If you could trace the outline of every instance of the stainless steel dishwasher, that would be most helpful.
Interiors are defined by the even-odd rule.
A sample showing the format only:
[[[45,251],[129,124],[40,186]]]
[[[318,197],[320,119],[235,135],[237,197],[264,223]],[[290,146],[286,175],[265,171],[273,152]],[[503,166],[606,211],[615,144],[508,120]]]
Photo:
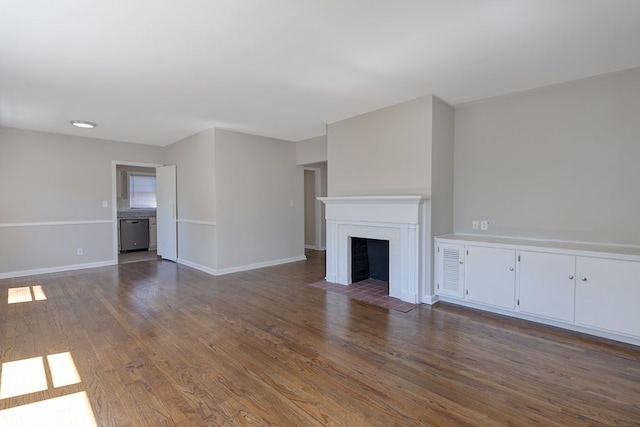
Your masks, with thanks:
[[[120,219],[120,233],[121,251],[142,250],[148,250],[149,244],[149,219]]]

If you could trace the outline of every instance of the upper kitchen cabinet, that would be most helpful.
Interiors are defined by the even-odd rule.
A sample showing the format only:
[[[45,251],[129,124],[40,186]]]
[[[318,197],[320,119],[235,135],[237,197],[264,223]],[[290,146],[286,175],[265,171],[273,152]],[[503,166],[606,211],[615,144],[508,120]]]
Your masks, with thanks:
[[[124,170],[116,170],[116,194],[118,199],[128,199],[129,188],[128,177],[128,173]]]

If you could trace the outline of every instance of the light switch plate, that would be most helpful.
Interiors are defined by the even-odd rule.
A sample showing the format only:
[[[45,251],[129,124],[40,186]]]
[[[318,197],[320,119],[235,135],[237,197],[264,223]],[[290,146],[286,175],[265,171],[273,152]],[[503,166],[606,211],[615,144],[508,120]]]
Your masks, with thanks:
[[[479,220],[473,220],[472,225],[472,229],[475,230],[479,230],[480,228],[479,224]]]
[[[480,222],[480,226],[481,230],[485,231],[489,229],[489,221],[487,220],[483,220]]]
[[[108,201],[104,200],[102,202],[102,206],[103,208],[107,208],[108,206]]]

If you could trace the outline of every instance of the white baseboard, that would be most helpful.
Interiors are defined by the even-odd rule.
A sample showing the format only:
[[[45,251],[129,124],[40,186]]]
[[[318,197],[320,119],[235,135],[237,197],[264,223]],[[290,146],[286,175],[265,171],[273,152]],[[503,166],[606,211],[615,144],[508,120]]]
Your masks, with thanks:
[[[258,263],[220,269],[216,269],[198,264],[182,258],[178,258],[177,262],[184,265],[194,268],[212,275],[217,276],[256,269],[284,264],[294,262],[303,261],[307,259],[303,254],[302,256],[293,257]]]
[[[515,318],[533,322],[534,323],[543,324],[577,332],[609,339],[635,345],[640,347],[640,339],[593,328],[587,327],[572,323],[563,322],[536,316],[516,311],[507,310],[475,303],[461,299],[444,296],[439,296],[439,300],[443,302],[458,305]]]
[[[438,302],[439,301],[439,297],[436,295],[423,295],[422,302],[422,303],[430,305],[432,305]]]
[[[115,265],[116,263],[113,259],[108,261],[105,261],[90,263],[70,265],[51,267],[28,270],[17,271],[4,273],[0,273],[0,279],[20,277],[60,272],[92,268]]]
[[[407,302],[413,304],[419,304],[421,303],[417,302],[419,296],[415,294],[410,292],[403,291],[400,298],[402,301]]]
[[[188,260],[181,258],[177,258],[176,262],[183,265],[199,270],[212,275],[216,276],[218,275],[217,270],[210,267],[205,266]]]
[[[313,245],[305,245],[305,249],[321,251],[326,251],[326,247],[325,246],[319,247],[319,248]]]

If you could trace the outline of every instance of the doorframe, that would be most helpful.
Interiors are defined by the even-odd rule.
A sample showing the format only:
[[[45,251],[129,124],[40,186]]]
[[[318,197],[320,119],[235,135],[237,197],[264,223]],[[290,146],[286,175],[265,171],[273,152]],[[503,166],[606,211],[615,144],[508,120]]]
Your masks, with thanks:
[[[154,163],[148,163],[125,161],[112,160],[112,196],[111,200],[112,210],[112,216],[113,220],[112,227],[113,262],[113,265],[118,265],[118,227],[117,208],[118,210],[117,201],[117,175],[116,166],[128,166],[143,167],[156,168],[165,165]]]
[[[322,196],[321,191],[321,168],[309,167],[305,166],[304,169],[306,171],[310,171],[314,172],[314,199],[315,221],[315,250],[322,251],[322,232],[321,209],[321,202],[317,199]],[[307,247],[305,243],[305,248]],[[306,193],[305,196],[306,199]]]

